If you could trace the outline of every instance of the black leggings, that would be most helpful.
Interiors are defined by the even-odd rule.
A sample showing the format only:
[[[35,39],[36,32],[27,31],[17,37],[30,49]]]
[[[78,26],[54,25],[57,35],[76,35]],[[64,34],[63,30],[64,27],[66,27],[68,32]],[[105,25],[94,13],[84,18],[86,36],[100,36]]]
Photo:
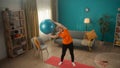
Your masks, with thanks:
[[[66,53],[68,47],[71,57],[71,61],[74,62],[74,55],[73,48],[74,50],[73,45],[73,43],[71,43],[66,45],[64,44],[63,43],[62,50],[61,61],[63,62],[64,57]]]

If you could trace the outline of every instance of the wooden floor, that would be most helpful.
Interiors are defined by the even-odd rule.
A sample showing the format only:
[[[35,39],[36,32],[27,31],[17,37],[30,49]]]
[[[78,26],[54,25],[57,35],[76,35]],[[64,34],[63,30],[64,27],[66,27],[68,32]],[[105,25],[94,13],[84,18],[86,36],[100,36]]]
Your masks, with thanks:
[[[0,61],[0,68],[57,68],[57,67],[44,63],[41,59],[41,57],[35,57],[34,54],[33,50],[31,50],[26,53],[15,58],[8,58]],[[107,43],[103,45],[99,44],[98,40],[95,45],[95,47],[93,51],[91,52],[90,52],[86,49],[84,49],[80,47],[78,48],[77,46],[74,50],[75,58],[75,62],[77,62],[88,65],[93,66],[96,68],[98,68],[95,63],[94,60],[96,55],[102,53],[108,52],[112,52],[119,53],[120,55],[120,47],[114,47],[114,49],[111,43]],[[53,41],[49,41],[48,43],[47,41],[48,46],[49,56],[47,56],[47,52],[45,50],[44,53],[44,60],[45,60],[50,57],[53,56],[55,56],[60,57],[61,55],[61,47],[59,47],[59,45],[53,43]],[[66,59],[71,60],[69,53],[69,51],[67,51],[65,58]]]

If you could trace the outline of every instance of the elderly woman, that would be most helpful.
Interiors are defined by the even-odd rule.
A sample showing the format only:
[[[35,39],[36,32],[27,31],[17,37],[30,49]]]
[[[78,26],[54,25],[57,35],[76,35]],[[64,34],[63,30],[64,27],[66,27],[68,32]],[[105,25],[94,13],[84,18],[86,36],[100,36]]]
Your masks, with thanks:
[[[67,28],[61,24],[57,22],[53,21],[55,25],[56,23],[57,27],[56,30],[57,28],[58,32],[56,35],[49,34],[50,37],[53,38],[61,37],[62,39],[62,50],[61,61],[57,64],[60,65],[64,62],[63,61],[64,57],[66,53],[67,49],[69,49],[71,57],[72,65],[75,66],[74,59],[74,55],[73,48],[74,50],[73,45],[73,41],[71,36]]]

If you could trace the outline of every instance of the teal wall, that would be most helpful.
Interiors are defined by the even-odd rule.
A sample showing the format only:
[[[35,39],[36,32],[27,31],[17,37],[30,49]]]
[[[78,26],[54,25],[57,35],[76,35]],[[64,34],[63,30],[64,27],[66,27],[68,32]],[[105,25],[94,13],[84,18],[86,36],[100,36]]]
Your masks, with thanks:
[[[88,25],[88,29],[89,31],[93,29],[95,30],[98,36],[98,40],[102,39],[101,38],[101,35],[99,27],[98,19],[103,15],[106,14],[111,16],[112,18],[112,23],[110,25],[110,31],[105,35],[105,39],[104,40],[108,42],[113,42],[114,38],[114,33],[115,29],[116,19],[117,9],[120,8],[120,0],[58,0],[58,18],[59,22],[66,26],[69,30],[84,31],[85,31],[85,27],[86,28],[84,23],[84,19],[85,17],[89,17],[91,19],[91,23],[89,24]],[[89,12],[85,12],[85,8],[89,8]]]

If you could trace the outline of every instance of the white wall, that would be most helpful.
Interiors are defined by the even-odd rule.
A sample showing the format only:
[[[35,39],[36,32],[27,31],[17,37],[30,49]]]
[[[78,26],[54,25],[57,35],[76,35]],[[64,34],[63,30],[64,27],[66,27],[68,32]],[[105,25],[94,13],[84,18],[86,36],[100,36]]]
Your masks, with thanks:
[[[14,11],[22,9],[21,8],[21,6],[22,0],[0,0],[0,60],[6,57],[7,56],[6,49],[5,41],[4,36],[4,30],[3,23],[1,19],[1,11],[6,8],[10,8],[9,9]]]
[[[9,8],[14,11],[21,9],[21,6],[22,0],[0,0],[0,8],[4,8],[3,9],[5,8]]]

